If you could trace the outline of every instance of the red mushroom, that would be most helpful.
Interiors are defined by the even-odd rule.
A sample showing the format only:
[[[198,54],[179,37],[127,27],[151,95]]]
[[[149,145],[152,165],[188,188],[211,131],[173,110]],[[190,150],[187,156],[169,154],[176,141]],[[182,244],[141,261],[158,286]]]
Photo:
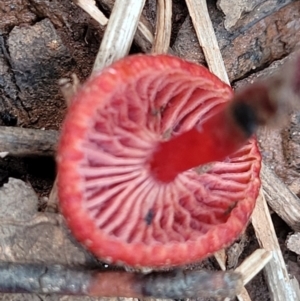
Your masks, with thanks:
[[[233,242],[244,229],[253,210],[260,186],[259,174],[261,159],[255,139],[250,137],[260,117],[252,109],[249,100],[239,99],[233,100],[232,90],[204,67],[184,61],[178,58],[164,55],[137,55],[122,59],[89,79],[74,98],[64,123],[58,154],[58,183],[60,206],[69,227],[76,238],[98,257],[108,262],[139,267],[167,267],[199,261]],[[205,170],[198,166],[204,164]]]

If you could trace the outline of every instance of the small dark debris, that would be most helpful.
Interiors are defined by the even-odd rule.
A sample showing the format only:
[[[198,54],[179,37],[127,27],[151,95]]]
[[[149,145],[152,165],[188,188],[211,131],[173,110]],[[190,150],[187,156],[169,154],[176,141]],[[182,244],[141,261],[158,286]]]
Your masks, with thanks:
[[[154,213],[153,209],[150,209],[146,215],[145,217],[145,221],[148,226],[151,225],[152,222],[154,217]]]

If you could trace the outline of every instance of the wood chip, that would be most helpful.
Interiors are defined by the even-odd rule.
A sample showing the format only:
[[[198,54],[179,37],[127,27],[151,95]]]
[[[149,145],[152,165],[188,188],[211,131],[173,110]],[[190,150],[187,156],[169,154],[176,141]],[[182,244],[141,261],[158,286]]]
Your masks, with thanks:
[[[155,53],[167,53],[169,48],[171,36],[172,22],[172,0],[158,0],[156,22],[156,32],[153,45],[152,52]]]
[[[287,240],[286,244],[288,249],[294,252],[299,255],[300,255],[300,234],[299,232],[290,236]]]
[[[93,71],[100,70],[109,65],[116,60],[120,59],[128,54],[131,46],[145,2],[145,0],[116,0],[111,14],[108,22],[107,27],[102,40],[99,51],[94,64]]]

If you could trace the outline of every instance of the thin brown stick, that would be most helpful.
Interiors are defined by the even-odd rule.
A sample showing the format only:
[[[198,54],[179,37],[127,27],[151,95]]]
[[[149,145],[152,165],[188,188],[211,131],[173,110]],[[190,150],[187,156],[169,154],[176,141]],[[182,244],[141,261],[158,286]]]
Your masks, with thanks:
[[[172,1],[170,0],[157,0],[157,7],[156,26],[156,30],[152,51],[154,53],[167,53],[169,48],[171,36],[172,22]]]
[[[58,140],[58,132],[54,130],[50,130],[28,129],[17,127],[8,127],[0,126],[0,154],[4,155],[21,156],[32,156],[36,155],[41,156],[50,156],[54,155],[56,149],[56,145]]]

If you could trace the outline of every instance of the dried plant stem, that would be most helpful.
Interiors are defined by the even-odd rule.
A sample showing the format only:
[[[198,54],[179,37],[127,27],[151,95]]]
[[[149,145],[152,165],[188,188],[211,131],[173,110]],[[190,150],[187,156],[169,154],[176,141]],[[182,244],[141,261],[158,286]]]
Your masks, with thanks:
[[[137,30],[136,34],[134,38],[135,43],[139,46],[142,51],[146,53],[150,51],[152,47],[153,39],[154,41],[153,34],[153,28],[149,21],[142,14],[140,17],[140,21],[139,21]],[[115,0],[99,0],[102,6],[111,11],[114,5]]]
[[[272,252],[273,257],[271,261],[265,266],[265,273],[270,291],[271,295],[271,300],[276,301],[296,301],[300,299],[296,295],[296,291],[290,279],[277,239],[276,235],[269,212],[267,206],[262,190],[257,200],[257,204],[252,217],[252,223],[254,227],[256,235],[260,245],[265,249]]]
[[[202,48],[207,62],[209,67],[210,71],[215,74],[226,83],[229,83],[228,75],[227,74],[222,57],[211,21],[209,15],[207,7],[206,0],[186,0],[187,6],[195,29],[199,43]]]
[[[152,51],[154,53],[167,53],[168,51],[171,37],[172,21],[172,0],[157,0],[157,7],[156,26],[156,30]]]
[[[105,32],[94,64],[93,71],[101,70],[105,66],[109,65],[116,60],[121,58],[127,55],[130,49],[138,24],[145,2],[145,0],[116,0]]]
[[[94,0],[73,0],[75,4],[79,6],[103,27],[107,25],[108,20],[105,16],[97,7]]]

